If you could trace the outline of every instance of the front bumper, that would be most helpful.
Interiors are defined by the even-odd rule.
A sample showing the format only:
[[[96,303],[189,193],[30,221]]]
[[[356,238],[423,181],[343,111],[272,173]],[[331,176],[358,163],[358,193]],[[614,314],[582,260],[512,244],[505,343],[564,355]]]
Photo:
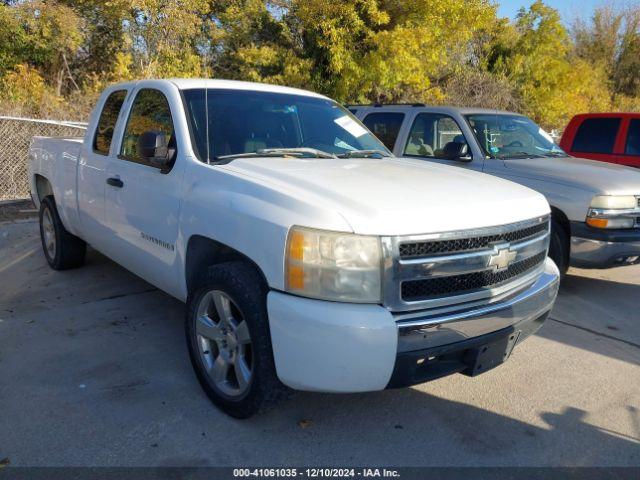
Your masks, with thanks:
[[[465,369],[463,365],[450,369],[437,362],[425,363],[437,349],[441,354],[434,355],[445,360],[453,357],[444,355],[444,351],[464,356],[466,351],[477,346],[468,342],[488,340],[512,332],[518,332],[517,344],[539,329],[554,303],[558,289],[559,275],[555,264],[547,259],[544,272],[535,283],[516,295],[491,304],[465,310],[436,315],[425,312],[400,320],[382,306],[349,304],[308,299],[273,291],[269,293],[267,302],[274,357],[277,375],[284,384],[299,390],[335,392],[363,392],[417,383]]]
[[[601,230],[592,228],[581,222],[572,222],[571,227],[570,264],[575,267],[582,268],[594,268],[601,269],[640,263],[640,229],[620,230]]]

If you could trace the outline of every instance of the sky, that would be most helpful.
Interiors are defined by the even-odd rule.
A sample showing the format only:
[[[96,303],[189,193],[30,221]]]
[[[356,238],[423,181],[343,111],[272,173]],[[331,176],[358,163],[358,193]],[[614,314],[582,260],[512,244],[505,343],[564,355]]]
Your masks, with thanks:
[[[559,10],[563,20],[566,23],[570,23],[577,17],[589,18],[592,15],[595,8],[606,4],[610,4],[616,7],[623,7],[626,5],[637,4],[640,0],[544,0],[546,4]],[[499,14],[504,17],[514,18],[521,6],[529,7],[534,0],[496,0],[499,5]]]

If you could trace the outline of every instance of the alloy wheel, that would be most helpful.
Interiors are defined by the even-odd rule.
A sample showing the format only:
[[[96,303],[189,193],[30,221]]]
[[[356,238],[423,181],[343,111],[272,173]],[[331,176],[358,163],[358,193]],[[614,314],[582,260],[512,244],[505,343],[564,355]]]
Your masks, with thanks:
[[[195,334],[201,360],[211,381],[220,392],[229,397],[236,398],[240,397],[249,389],[253,374],[253,350],[248,325],[240,310],[230,297],[222,291],[212,290],[202,296],[197,309]]]

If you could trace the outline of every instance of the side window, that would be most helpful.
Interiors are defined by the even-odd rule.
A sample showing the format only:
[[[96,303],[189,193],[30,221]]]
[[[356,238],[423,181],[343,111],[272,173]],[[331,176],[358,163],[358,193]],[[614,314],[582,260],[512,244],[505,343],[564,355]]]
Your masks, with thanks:
[[[125,159],[147,164],[147,163],[138,153],[138,139],[144,133],[150,131],[160,132],[167,136],[169,148],[176,149],[176,144],[173,124],[169,104],[164,94],[158,90],[152,89],[142,89],[138,93],[133,103],[124,133],[120,154]]]
[[[111,93],[105,102],[98,122],[93,142],[93,149],[96,154],[108,155],[116,123],[122,106],[127,94],[127,90],[119,90]]]
[[[379,140],[381,140],[389,150],[393,150],[396,140],[404,119],[404,114],[388,112],[389,113],[373,113],[366,116],[363,122]]]
[[[404,154],[408,156],[415,156],[439,158],[447,159],[449,156],[446,152],[450,151],[455,144],[467,144],[466,140],[455,120],[447,115],[435,113],[421,113],[416,118],[413,124],[405,147]]]
[[[607,154],[613,152],[614,145],[620,124],[620,118],[589,118],[584,120],[579,127],[573,142],[572,152],[597,153]]]
[[[625,153],[629,155],[640,155],[640,119],[633,119],[630,123],[628,133],[625,149]]]

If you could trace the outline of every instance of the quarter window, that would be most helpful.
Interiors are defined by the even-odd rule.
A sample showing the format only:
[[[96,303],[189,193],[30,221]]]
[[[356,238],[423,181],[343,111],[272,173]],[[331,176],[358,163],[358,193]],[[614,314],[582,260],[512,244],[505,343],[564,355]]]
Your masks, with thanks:
[[[94,152],[104,155],[108,155],[116,123],[122,106],[127,94],[127,90],[119,90],[111,93],[105,102],[97,125],[93,143],[93,148]]]
[[[455,120],[447,115],[435,113],[421,113],[415,119],[410,132],[404,152],[405,156],[414,156],[438,158],[446,159],[445,151],[452,146],[448,144],[460,143],[467,144],[466,140]]]
[[[630,123],[626,142],[625,153],[629,155],[640,155],[640,119],[633,119]]]
[[[168,101],[163,93],[154,89],[141,89],[137,95],[134,101],[125,130],[121,148],[121,156],[126,159],[142,163],[147,163],[138,153],[138,139],[144,133],[150,131],[160,132],[167,136],[168,145],[170,149],[175,149],[176,142],[172,118]]]
[[[366,116],[363,122],[375,136],[383,142],[385,146],[391,150],[393,150],[395,143],[404,119],[404,113],[389,113],[373,113]]]
[[[573,142],[572,152],[595,153],[608,154],[612,153],[620,123],[620,118],[590,118],[584,120],[579,127]]]

